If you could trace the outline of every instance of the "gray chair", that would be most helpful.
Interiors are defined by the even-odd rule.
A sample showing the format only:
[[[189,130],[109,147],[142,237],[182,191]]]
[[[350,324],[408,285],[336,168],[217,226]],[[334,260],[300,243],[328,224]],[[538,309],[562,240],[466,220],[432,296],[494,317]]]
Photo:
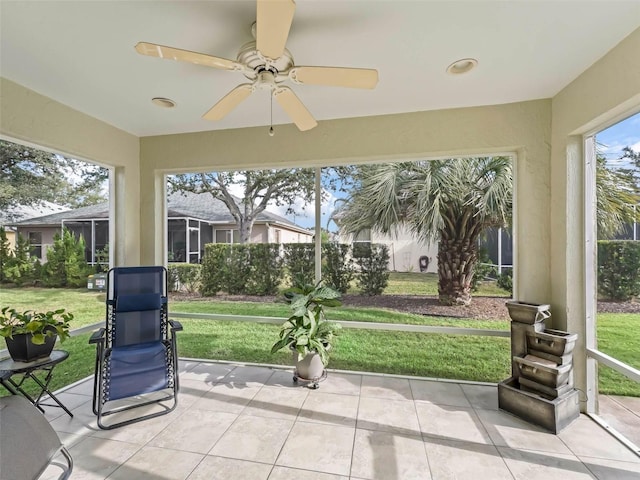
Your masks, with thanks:
[[[68,465],[60,465],[63,471],[58,480],[68,479],[73,469],[73,461],[68,451],[62,444],[58,436],[42,413],[23,396],[14,395],[0,398],[0,480],[22,480],[37,479],[52,462],[55,456],[61,452]]]

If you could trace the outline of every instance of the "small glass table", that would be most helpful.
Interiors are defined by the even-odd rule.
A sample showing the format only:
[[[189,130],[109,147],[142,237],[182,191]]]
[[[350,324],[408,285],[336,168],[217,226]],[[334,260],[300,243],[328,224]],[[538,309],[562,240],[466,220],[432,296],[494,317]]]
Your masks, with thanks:
[[[19,362],[9,358],[0,361],[0,384],[6,388],[11,394],[16,395],[21,394],[27,398],[31,403],[44,413],[42,406],[56,406],[62,408],[69,416],[73,417],[73,415],[54,394],[50,391],[49,386],[55,366],[67,359],[69,355],[68,351],[58,350],[53,350],[50,356],[30,362]],[[24,382],[29,378],[40,387],[40,392],[35,399],[27,393],[23,388]],[[42,403],[42,399],[46,393],[57,405]],[[42,371],[46,372],[43,380],[34,374],[38,371]],[[21,375],[17,383],[12,377]]]

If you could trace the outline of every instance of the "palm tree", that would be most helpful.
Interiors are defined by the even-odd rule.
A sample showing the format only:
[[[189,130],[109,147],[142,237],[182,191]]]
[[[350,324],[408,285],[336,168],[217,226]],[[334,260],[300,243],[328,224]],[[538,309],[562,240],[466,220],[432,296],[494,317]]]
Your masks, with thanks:
[[[628,169],[614,169],[607,166],[606,157],[600,152],[596,153],[596,170],[597,230],[599,239],[611,239],[624,230],[625,226],[638,221],[638,214],[635,207],[640,201],[638,191],[640,187],[637,183],[635,171]],[[625,158],[632,158],[633,151],[626,146]]]
[[[441,303],[449,305],[468,305],[471,301],[471,284],[478,258],[478,238],[489,227],[505,226],[510,219],[512,204],[512,163],[509,157],[487,157],[482,158],[393,163],[359,167],[356,177],[355,188],[339,211],[340,224],[347,232],[355,233],[368,228],[384,233],[394,233],[400,226],[407,226],[416,237],[428,241],[439,241],[438,255],[439,299]]]

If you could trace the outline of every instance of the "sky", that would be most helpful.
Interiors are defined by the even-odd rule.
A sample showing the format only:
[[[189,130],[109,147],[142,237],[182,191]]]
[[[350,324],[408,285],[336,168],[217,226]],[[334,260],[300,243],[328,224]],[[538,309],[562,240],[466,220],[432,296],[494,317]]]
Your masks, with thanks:
[[[612,167],[622,167],[626,166],[624,161],[619,160],[622,154],[622,148],[628,146],[636,152],[640,152],[640,112],[596,134],[596,139],[600,148],[607,158],[608,164]]]
[[[596,141],[600,144],[599,147],[608,160],[608,164],[612,167],[617,168],[626,166],[624,161],[619,160],[622,154],[622,150],[625,146],[629,146],[636,152],[640,152],[640,112],[596,134]],[[305,228],[313,228],[315,225],[313,204],[307,205],[303,211],[303,202],[299,201],[296,215],[286,215],[286,207],[270,207],[269,210],[280,215]],[[327,191],[328,199],[322,204],[322,219],[321,224],[322,228],[327,228],[327,224],[334,209],[337,197]],[[332,222],[329,225],[329,230],[336,231],[336,224]]]

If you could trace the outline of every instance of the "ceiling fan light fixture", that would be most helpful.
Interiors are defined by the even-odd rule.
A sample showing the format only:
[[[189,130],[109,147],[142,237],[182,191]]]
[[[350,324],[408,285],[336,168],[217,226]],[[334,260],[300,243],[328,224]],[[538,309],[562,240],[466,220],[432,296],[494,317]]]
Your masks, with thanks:
[[[446,69],[447,73],[455,75],[467,73],[478,65],[478,61],[473,58],[465,58],[456,61],[449,65]]]
[[[176,106],[176,102],[170,99],[162,97],[155,97],[151,100],[154,105],[164,108],[169,108],[167,109],[173,108]]]

